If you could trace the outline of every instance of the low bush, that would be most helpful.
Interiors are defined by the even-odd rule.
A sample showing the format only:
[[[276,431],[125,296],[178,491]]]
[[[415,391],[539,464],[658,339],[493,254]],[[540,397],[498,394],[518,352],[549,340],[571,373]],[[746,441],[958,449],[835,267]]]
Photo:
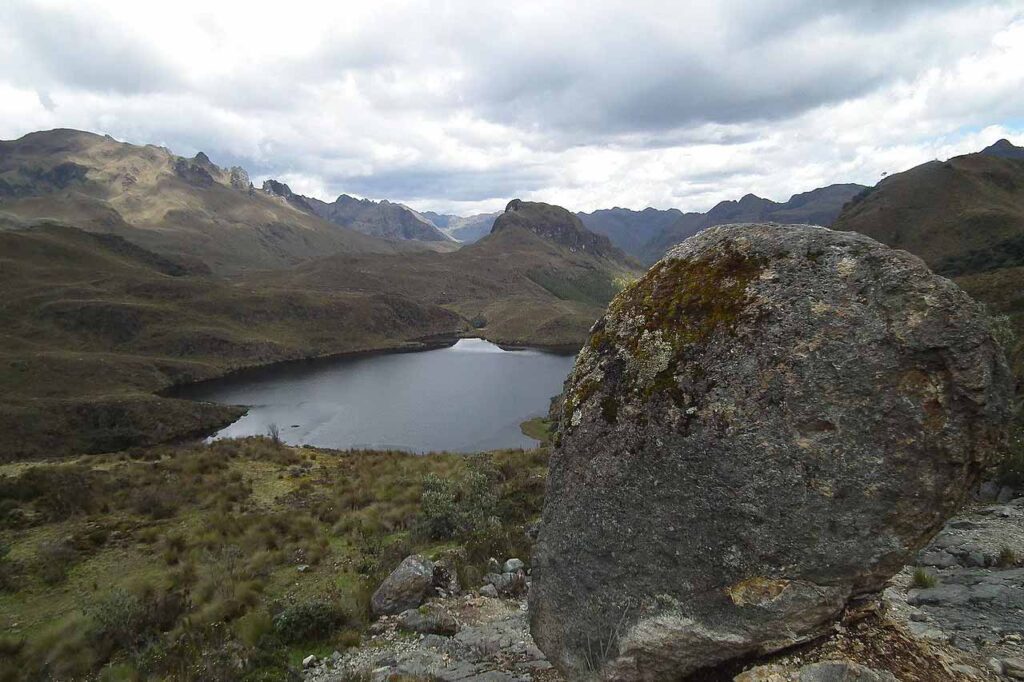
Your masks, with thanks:
[[[273,631],[283,642],[291,644],[326,639],[337,631],[352,623],[350,615],[336,603],[326,600],[309,600],[286,606],[273,620]]]
[[[51,585],[63,582],[67,577],[67,573],[78,557],[78,552],[67,542],[63,540],[57,541],[47,541],[40,544],[37,550],[37,572],[41,579],[46,583]]]

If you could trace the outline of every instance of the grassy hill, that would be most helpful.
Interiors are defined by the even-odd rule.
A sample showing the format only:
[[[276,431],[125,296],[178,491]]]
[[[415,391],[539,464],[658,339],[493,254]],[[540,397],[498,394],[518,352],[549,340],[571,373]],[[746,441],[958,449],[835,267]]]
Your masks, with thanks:
[[[88,452],[162,441],[205,432],[238,416],[237,410],[157,397],[152,393],[170,385],[219,375],[236,368],[322,354],[402,346],[409,339],[441,333],[455,334],[466,325],[455,313],[384,291],[314,291],[253,285],[187,272],[177,264],[113,235],[96,235],[73,228],[52,225],[0,233],[0,461],[57,452]]]
[[[466,590],[480,586],[489,557],[529,556],[531,542],[525,530],[539,518],[547,467],[546,451],[420,456],[390,452],[337,452],[282,446],[265,437],[200,446],[161,447],[67,461],[0,466],[0,682],[88,679],[113,680],[151,679],[213,681],[299,679],[302,658],[312,652],[323,656],[356,644],[370,622],[369,596],[407,554],[420,553],[446,560]]]
[[[953,278],[975,298],[989,305],[993,312],[1008,316],[1018,336],[1011,349],[1018,376],[1024,375],[1024,248],[1024,161],[980,152],[953,158],[945,162],[933,161],[889,177],[858,195],[843,211],[833,225],[834,229],[861,232],[891,246],[904,249],[921,257],[937,273]]]
[[[391,252],[403,247],[334,225],[293,205],[285,199],[253,188],[245,171],[239,167],[221,169],[201,153],[190,159],[176,156],[163,147],[124,144],[109,137],[73,130],[35,132],[13,141],[0,141],[0,225],[28,226],[48,221],[69,224],[88,231],[116,234],[150,250],[195,267],[211,269],[216,272],[235,272],[254,267],[281,267],[326,254],[339,252],[358,253]]]

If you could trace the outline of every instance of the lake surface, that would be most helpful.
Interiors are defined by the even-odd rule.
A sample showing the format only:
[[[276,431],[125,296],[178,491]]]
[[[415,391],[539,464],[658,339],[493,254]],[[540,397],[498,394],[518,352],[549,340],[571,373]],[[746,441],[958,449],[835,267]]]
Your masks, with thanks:
[[[285,442],[335,448],[397,449],[415,452],[448,451],[469,452],[501,448],[534,447],[537,443],[520,432],[521,421],[547,414],[550,398],[559,393],[575,359],[571,356],[532,350],[507,351],[480,339],[461,339],[452,347],[419,352],[371,355],[285,365],[185,387],[174,392],[177,397],[250,407],[248,414],[213,436],[217,438],[265,435],[272,424],[276,424]]]

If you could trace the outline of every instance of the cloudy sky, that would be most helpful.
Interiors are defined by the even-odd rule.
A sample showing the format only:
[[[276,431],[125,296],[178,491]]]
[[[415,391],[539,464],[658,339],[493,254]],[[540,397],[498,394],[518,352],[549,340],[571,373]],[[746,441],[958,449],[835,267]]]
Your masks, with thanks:
[[[277,177],[303,193],[329,199],[342,192],[464,214],[500,208],[513,196],[555,202],[579,211],[614,206],[702,209],[749,192],[779,200],[817,186],[850,180],[871,185],[884,173],[978,149],[1003,136],[1024,145],[1024,1],[813,0],[662,2],[594,0],[590,2],[391,1],[270,3],[178,0],[174,3],[1,0],[0,5],[0,140],[36,130],[67,126],[109,134],[128,142],[161,144],[184,156],[203,149],[216,163],[244,165],[255,179]]]

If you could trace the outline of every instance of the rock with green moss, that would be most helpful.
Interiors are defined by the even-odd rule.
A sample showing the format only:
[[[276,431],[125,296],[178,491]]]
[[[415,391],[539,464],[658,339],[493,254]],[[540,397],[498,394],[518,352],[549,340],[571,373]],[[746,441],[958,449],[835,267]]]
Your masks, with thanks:
[[[595,327],[567,383],[533,571],[530,601],[532,633],[551,661],[571,677],[669,681],[734,658],[776,650],[823,634],[849,601],[876,592],[952,515],[1002,446],[1010,411],[1011,377],[983,310],[953,283],[932,274],[920,259],[860,235],[814,227],[759,224],[715,227],[683,243],[614,300]]]

